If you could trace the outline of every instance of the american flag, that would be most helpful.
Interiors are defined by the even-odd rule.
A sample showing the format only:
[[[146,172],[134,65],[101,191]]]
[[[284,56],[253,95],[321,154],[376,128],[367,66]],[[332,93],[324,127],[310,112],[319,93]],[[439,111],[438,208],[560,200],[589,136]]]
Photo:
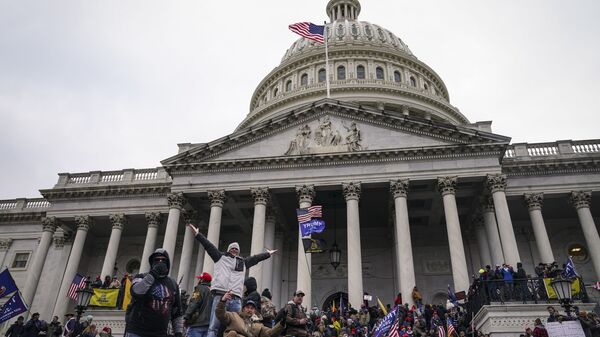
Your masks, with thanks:
[[[308,211],[312,219],[313,218],[322,218],[322,206],[318,205],[316,206],[312,206],[308,207]]]
[[[322,218],[322,206],[311,206],[307,208],[301,208],[296,210],[297,214],[297,218],[299,223],[304,223],[309,221],[313,218]]]
[[[302,22],[289,25],[289,29],[295,33],[307,39],[322,43],[324,43],[324,30],[325,26],[321,25],[316,25],[312,23],[308,22]]]
[[[399,332],[399,319],[397,318],[394,323],[393,323],[389,332],[389,336],[387,337],[400,337]]]
[[[72,300],[77,301],[77,290],[85,287],[85,281],[88,279],[79,274],[76,274],[69,288],[69,290],[67,296],[72,299]]]
[[[448,337],[450,337],[455,333],[455,329],[451,318],[448,318],[447,321],[447,327]]]
[[[438,326],[438,337],[446,337],[446,334],[443,326],[439,325],[441,326]]]

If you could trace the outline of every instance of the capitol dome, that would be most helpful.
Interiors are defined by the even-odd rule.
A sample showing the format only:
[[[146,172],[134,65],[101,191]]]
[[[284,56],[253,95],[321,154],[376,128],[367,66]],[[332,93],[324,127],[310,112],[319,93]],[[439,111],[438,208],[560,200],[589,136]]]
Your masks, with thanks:
[[[325,9],[331,21],[326,25],[329,59],[329,74],[331,99],[352,102],[394,113],[458,125],[470,124],[467,118],[456,108],[450,104],[447,88],[435,71],[415,57],[405,42],[390,31],[378,25],[358,20],[361,9],[359,0],[330,0]],[[250,112],[237,128],[239,130],[288,112],[298,107],[326,97],[326,80],[325,45],[299,37],[285,53],[280,64],[261,81],[253,94],[250,105]]]

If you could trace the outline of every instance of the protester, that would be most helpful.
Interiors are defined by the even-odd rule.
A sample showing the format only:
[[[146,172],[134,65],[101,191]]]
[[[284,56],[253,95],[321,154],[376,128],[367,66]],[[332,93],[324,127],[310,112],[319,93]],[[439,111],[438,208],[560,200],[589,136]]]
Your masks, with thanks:
[[[421,294],[417,287],[418,286],[414,286],[412,293],[412,298],[416,306],[420,309],[422,306],[422,299],[423,299]]]
[[[121,287],[121,283],[115,274],[112,278],[112,280],[109,287],[113,289],[117,289]]]
[[[50,324],[49,323],[48,335],[52,337],[60,337],[63,333],[63,329],[58,317],[59,316],[54,316]]]
[[[305,293],[301,290],[297,290],[294,294],[292,300],[287,303],[285,307],[285,311],[286,315],[285,319],[286,329],[286,335],[290,335],[298,337],[304,337],[308,336],[308,331],[307,326],[309,322],[302,304]]]
[[[533,336],[536,337],[548,337],[548,335],[547,331],[542,323],[540,318],[537,318],[535,321],[535,327],[533,331]]]
[[[99,334],[100,337],[113,337],[112,334],[112,329],[110,327],[106,327],[106,325]]]
[[[31,319],[26,323],[24,327],[24,331],[22,335],[22,337],[36,337],[38,336],[40,332],[42,327],[42,323],[39,319],[40,314],[36,312],[37,313],[33,313]]]
[[[106,275],[103,282],[101,287],[102,289],[106,289],[110,288],[111,282],[112,284],[112,277],[108,275]]]
[[[97,333],[96,325],[94,324],[90,324],[90,325],[86,327],[83,331],[81,335],[81,337],[96,337]]]
[[[167,337],[167,330],[170,322],[175,337],[182,337],[183,331],[183,314],[181,307],[180,291],[177,282],[169,276],[170,262],[167,250],[160,248],[148,257],[151,269],[149,273],[136,275],[132,282],[131,290],[132,300],[126,311],[126,337]]]
[[[547,320],[547,322],[557,322],[562,321],[562,318],[558,312],[552,306],[548,306],[547,309],[549,316]]]
[[[273,322],[277,314],[277,310],[275,306],[272,302],[272,296],[268,288],[265,288],[261,294],[260,302],[261,310],[261,315],[263,319],[263,324],[267,327],[272,328],[274,324]]]
[[[243,299],[246,300],[251,300],[256,304],[257,314],[261,316],[261,307],[260,305],[261,301],[261,297],[257,291],[257,282],[255,278],[253,277],[248,277],[244,282],[244,290]]]
[[[191,302],[186,311],[184,317],[184,324],[189,327],[187,334],[188,337],[207,337],[212,312],[211,311],[213,299],[210,288],[212,277],[209,273],[204,272],[198,277],[198,284],[195,288],[192,297]]]
[[[232,298],[232,292],[227,291],[220,299],[216,309],[215,315],[225,327],[224,337],[274,337],[278,336],[282,333],[283,329],[281,322],[276,325],[272,329],[264,326],[263,324],[259,322],[256,316],[256,303],[251,300],[245,300],[241,312],[225,312],[226,302]]]
[[[24,318],[23,316],[19,316],[15,322],[8,328],[5,334],[6,337],[21,337],[24,333],[25,329],[24,322]]]
[[[224,293],[231,290],[231,298],[226,304],[226,310],[234,312],[241,310],[241,301],[246,270],[273,255],[277,250],[269,250],[265,253],[259,254],[245,258],[239,256],[240,247],[238,243],[234,242],[229,245],[226,252],[222,252],[212,243],[192,224],[187,225],[194,233],[196,238],[203,246],[208,254],[214,262],[214,278],[212,284],[213,302],[211,310],[214,312]],[[209,327],[208,337],[216,337],[220,326],[219,320],[213,314]]]
[[[67,320],[64,325],[63,337],[74,337],[75,335],[73,334],[75,331],[77,327],[77,322],[73,313],[66,313],[65,316]]]

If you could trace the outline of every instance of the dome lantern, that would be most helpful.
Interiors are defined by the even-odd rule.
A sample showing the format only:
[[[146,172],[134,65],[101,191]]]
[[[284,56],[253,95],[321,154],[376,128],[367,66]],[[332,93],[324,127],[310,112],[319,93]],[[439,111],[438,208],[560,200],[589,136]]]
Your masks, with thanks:
[[[326,8],[327,15],[329,16],[331,22],[338,20],[357,20],[358,16],[360,12],[361,8],[360,4],[358,0],[330,0]]]

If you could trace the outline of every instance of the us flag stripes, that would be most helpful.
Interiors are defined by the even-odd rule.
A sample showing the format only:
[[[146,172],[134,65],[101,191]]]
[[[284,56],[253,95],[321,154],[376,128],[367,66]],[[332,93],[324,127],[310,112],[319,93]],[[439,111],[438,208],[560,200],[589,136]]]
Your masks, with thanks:
[[[319,206],[312,206],[308,207],[308,211],[312,219],[313,218],[322,218],[322,206],[318,205]]]
[[[455,335],[455,329],[451,318],[448,318],[447,321],[447,331],[448,337],[451,337],[454,333]]]
[[[443,326],[438,326],[438,337],[446,337],[446,334]]]
[[[69,288],[69,290],[67,296],[72,299],[72,300],[77,301],[77,290],[85,287],[85,281],[88,279],[79,274],[76,274]]]
[[[295,33],[307,39],[322,43],[324,43],[324,30],[325,26],[321,25],[316,25],[312,23],[308,22],[302,22],[289,25],[289,29]]]

